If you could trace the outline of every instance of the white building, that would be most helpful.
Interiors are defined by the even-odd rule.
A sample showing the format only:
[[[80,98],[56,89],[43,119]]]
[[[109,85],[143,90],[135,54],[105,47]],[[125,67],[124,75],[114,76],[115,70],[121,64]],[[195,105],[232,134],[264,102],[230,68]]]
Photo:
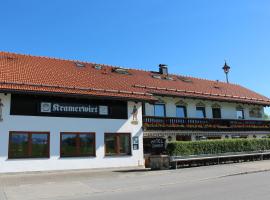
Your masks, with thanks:
[[[140,166],[144,165],[144,153],[159,153],[164,150],[164,140],[184,140],[228,138],[241,137],[263,137],[270,134],[270,123],[263,120],[264,107],[270,105],[270,99],[237,85],[198,79],[168,74],[166,68],[162,65],[159,72],[151,72],[107,66],[81,62],[0,52],[0,97],[1,101],[0,108],[1,119],[0,124],[0,172],[34,171],[117,167]]]

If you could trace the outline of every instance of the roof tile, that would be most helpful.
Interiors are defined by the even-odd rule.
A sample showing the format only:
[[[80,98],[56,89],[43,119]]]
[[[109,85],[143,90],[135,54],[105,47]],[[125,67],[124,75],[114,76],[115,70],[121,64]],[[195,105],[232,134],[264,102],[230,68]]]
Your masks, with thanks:
[[[130,75],[116,73],[112,70],[113,66],[98,64],[102,69],[97,69],[93,66],[97,64],[85,62],[59,59],[44,57],[26,55],[4,52],[0,52],[0,89],[3,91],[20,91],[58,93],[107,97],[126,98],[144,100],[157,100],[150,94],[163,95],[169,95],[183,97],[187,97],[225,101],[230,101],[266,105],[270,105],[270,99],[248,89],[238,85],[195,78],[176,75],[169,75],[174,80],[169,80],[164,77],[160,79],[153,78],[154,72],[132,69],[128,69]],[[84,67],[77,67],[75,62],[83,63]]]

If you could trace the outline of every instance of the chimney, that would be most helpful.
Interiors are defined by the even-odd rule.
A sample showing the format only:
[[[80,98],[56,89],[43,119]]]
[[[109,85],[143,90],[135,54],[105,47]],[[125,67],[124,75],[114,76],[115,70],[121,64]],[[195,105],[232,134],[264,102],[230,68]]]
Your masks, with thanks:
[[[159,73],[163,75],[168,75],[168,68],[166,64],[159,64]]]

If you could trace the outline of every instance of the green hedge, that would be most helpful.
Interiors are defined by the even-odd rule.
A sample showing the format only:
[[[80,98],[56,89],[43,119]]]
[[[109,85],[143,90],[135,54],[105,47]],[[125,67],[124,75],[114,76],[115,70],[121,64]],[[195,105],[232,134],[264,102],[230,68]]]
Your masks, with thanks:
[[[226,139],[222,140],[211,140],[201,141],[179,142],[181,141],[176,142],[172,142],[168,143],[167,148],[167,152],[172,156],[182,156],[195,155],[210,154],[214,154],[234,152],[248,152],[253,151],[270,150],[270,139]]]

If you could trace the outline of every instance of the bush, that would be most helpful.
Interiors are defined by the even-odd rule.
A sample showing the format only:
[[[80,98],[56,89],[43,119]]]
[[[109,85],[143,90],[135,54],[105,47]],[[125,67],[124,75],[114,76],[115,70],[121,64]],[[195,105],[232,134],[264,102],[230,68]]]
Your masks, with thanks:
[[[172,156],[186,156],[191,155],[214,154],[226,153],[243,152],[248,152],[255,151],[270,150],[270,139],[225,139],[223,140],[213,140],[199,141],[181,142],[183,141],[172,142],[168,143],[167,148],[167,152]]]

